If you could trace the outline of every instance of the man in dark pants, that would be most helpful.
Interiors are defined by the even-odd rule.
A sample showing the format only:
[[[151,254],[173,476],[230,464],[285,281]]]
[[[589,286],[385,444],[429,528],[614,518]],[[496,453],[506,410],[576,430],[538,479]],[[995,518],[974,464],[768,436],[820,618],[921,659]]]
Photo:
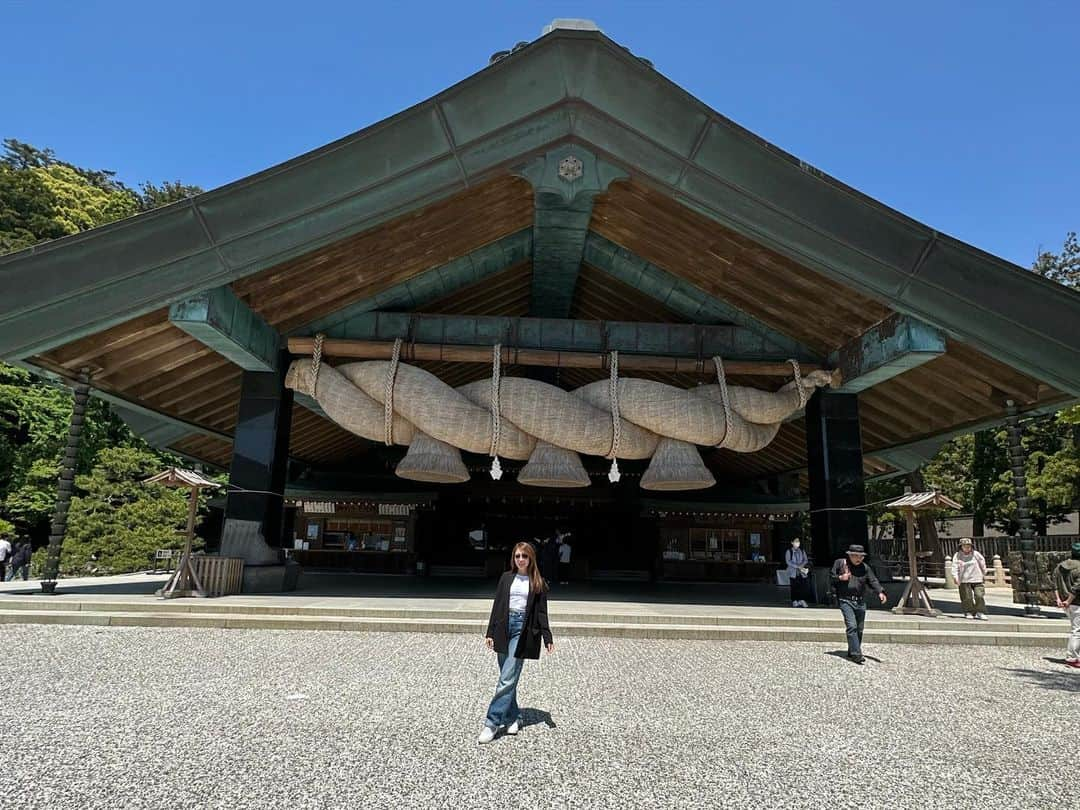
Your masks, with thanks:
[[[868,588],[878,595],[879,600],[883,604],[887,601],[887,597],[871,567],[865,563],[866,554],[863,545],[850,545],[845,557],[835,561],[831,571],[831,577],[836,597],[845,622],[849,659],[858,664],[866,663],[861,648],[866,608],[864,597]]]

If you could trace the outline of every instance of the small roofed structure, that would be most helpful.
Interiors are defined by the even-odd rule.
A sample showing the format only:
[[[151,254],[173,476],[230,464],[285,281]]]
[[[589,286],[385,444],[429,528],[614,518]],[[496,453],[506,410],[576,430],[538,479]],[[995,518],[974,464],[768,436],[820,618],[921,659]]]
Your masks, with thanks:
[[[178,488],[185,487],[189,489],[189,508],[184,547],[180,562],[169,581],[157,594],[163,598],[172,598],[182,596],[195,596],[204,597],[208,595],[191,561],[195,521],[198,509],[198,496],[200,489],[217,488],[221,485],[193,471],[175,467],[170,467],[162,472],[144,481],[145,484],[158,484],[169,487]]]
[[[915,544],[915,513],[921,511],[947,509],[959,510],[963,508],[959,503],[937,491],[915,493],[906,492],[903,496],[887,504],[888,508],[896,509],[904,513],[906,523],[909,570],[909,582],[897,606],[893,608],[893,613],[925,615],[935,617],[940,616],[940,611],[934,607],[925,586],[918,580],[917,559]]]

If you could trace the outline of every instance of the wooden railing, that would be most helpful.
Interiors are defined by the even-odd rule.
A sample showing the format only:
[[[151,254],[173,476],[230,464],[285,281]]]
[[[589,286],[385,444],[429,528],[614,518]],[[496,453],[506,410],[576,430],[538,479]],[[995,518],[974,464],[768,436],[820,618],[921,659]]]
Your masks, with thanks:
[[[223,557],[214,555],[196,554],[191,556],[193,568],[207,596],[212,597],[241,593],[244,563],[243,558]]]

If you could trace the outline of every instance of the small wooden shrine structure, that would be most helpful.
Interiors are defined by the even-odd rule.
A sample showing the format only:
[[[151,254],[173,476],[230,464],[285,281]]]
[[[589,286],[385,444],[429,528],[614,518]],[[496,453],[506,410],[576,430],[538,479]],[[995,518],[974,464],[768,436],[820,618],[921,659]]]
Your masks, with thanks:
[[[177,488],[185,487],[189,489],[189,507],[184,546],[180,562],[167,583],[157,594],[162,598],[172,598],[184,596],[193,596],[204,597],[208,595],[192,563],[192,548],[196,515],[198,510],[198,497],[200,490],[208,488],[217,488],[221,485],[192,471],[171,466],[162,472],[143,482]]]
[[[893,608],[893,612],[899,614],[913,614],[937,617],[941,615],[941,611],[935,608],[926,587],[918,578],[917,561],[917,554],[915,546],[915,529],[916,513],[920,511],[946,509],[963,509],[959,503],[936,491],[913,493],[908,492],[900,498],[889,503],[887,507],[899,510],[905,516],[909,570],[909,581],[898,604]]]

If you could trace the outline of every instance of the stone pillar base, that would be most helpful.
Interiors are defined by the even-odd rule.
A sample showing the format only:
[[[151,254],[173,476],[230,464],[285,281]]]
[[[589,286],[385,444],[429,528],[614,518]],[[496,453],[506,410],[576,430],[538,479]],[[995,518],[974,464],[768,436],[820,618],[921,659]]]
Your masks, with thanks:
[[[258,593],[277,593],[293,591],[296,589],[301,568],[299,564],[292,560],[288,560],[285,564],[273,565],[248,565],[244,567],[241,594]]]

